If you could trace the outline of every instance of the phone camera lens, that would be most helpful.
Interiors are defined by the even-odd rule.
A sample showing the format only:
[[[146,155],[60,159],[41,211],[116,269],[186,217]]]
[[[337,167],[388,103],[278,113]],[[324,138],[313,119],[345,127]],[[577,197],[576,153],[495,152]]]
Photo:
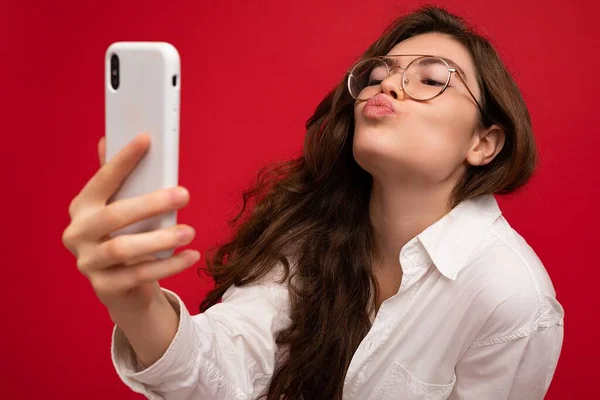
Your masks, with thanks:
[[[113,54],[111,57],[111,68],[110,72],[111,78],[111,86],[114,90],[118,89],[120,82],[119,59],[117,55]]]

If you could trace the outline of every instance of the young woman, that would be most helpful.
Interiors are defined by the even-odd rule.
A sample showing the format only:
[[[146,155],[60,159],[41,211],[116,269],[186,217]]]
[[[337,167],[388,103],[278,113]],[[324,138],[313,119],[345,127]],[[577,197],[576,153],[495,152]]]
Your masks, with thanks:
[[[240,225],[233,239],[207,259],[207,270],[217,285],[200,306],[202,313],[192,317],[176,294],[160,288],[156,281],[184,270],[198,261],[199,253],[187,250],[162,261],[150,259],[147,254],[191,243],[194,229],[182,225],[166,230],[108,239],[110,232],[144,218],[187,205],[189,194],[181,187],[105,204],[149,146],[147,136],[140,136],[95,174],[70,205],[71,222],[62,237],[115,323],[112,357],[119,375],[128,386],[152,399],[402,399],[542,399],[554,373],[563,340],[563,309],[556,299],[552,283],[536,254],[504,218],[493,195],[514,192],[529,180],[536,164],[536,150],[528,112],[518,88],[489,42],[469,29],[461,19],[435,7],[425,7],[394,22],[318,106],[308,123],[303,156],[260,175],[257,187],[244,195],[244,206],[236,222],[243,216],[248,198],[256,197],[256,206]],[[105,146],[101,140],[99,150],[102,160]]]

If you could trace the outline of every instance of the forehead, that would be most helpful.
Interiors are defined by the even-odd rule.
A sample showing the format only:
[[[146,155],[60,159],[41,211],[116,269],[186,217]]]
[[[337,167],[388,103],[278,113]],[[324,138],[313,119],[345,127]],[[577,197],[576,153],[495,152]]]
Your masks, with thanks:
[[[427,33],[412,37],[401,42],[396,45],[387,53],[388,55],[407,54],[423,54],[439,56],[452,61],[458,65],[464,72],[468,81],[475,82],[475,70],[470,56],[467,50],[459,43],[448,35],[437,33]]]

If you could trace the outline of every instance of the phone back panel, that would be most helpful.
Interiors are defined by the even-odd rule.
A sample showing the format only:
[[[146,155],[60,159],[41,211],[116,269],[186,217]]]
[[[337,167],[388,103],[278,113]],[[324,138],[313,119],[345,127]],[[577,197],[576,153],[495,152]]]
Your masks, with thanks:
[[[146,133],[152,138],[149,150],[120,188],[111,201],[140,196],[164,188],[178,186],[179,136],[179,108],[181,79],[179,54],[171,44],[160,42],[116,42],[107,49],[105,59],[106,151],[107,162],[139,133]],[[113,234],[145,232],[174,225],[176,221],[176,211],[136,223]],[[120,82],[116,91],[111,85],[111,57],[115,53],[119,59]],[[174,75],[178,81],[173,85]]]

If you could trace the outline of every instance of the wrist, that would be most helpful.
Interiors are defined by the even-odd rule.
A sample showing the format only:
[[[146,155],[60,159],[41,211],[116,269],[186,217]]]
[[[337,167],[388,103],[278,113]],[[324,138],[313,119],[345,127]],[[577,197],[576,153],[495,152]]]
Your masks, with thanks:
[[[170,311],[174,308],[170,303],[165,294],[159,290],[150,300],[141,305],[137,305],[134,307],[123,306],[123,303],[119,304],[114,307],[108,307],[109,316],[113,322],[121,327],[125,325],[137,324],[141,321],[152,319],[152,315],[160,315]],[[178,312],[178,308],[174,310]]]

